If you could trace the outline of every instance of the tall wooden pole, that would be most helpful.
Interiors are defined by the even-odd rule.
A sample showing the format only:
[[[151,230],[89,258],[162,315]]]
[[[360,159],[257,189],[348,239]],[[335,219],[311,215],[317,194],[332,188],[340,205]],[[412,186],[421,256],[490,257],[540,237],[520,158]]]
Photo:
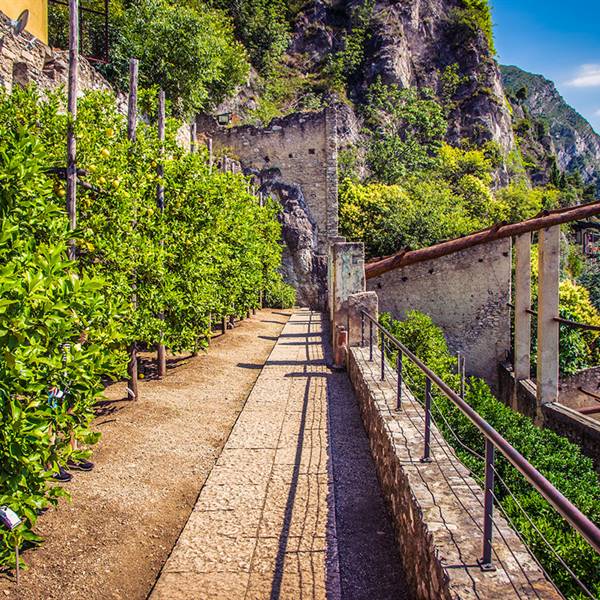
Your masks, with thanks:
[[[212,173],[213,167],[213,142],[212,138],[208,138],[207,141],[207,146],[209,154],[209,173]]]
[[[78,0],[69,0],[69,61],[68,84],[68,103],[67,108],[69,119],[67,129],[67,160],[66,183],[66,193],[67,211],[70,230],[75,230],[77,223],[76,203],[77,185],[76,146],[75,127],[77,112],[78,73],[79,67],[79,27]],[[69,259],[75,260],[76,256],[75,240],[70,240],[68,252]]]
[[[135,142],[136,138],[137,114],[138,74],[138,59],[130,59],[130,66],[129,70],[130,82],[128,108],[128,138],[131,142]],[[137,344],[134,340],[130,345],[129,352],[130,358],[128,368],[129,381],[128,390],[128,395],[133,400],[139,399],[138,378],[138,367]],[[132,303],[135,311],[137,307],[136,276],[134,272],[132,284]],[[133,223],[134,227],[138,224],[136,215]]]
[[[157,172],[159,179],[157,186],[157,206],[162,215],[164,213],[165,203],[164,194],[165,192],[163,180],[164,172],[164,166],[163,162],[165,133],[165,91],[160,89],[158,99],[158,137],[160,145],[159,151],[160,155],[157,167]],[[164,343],[158,343],[157,352],[157,364],[158,376],[161,378],[165,377],[167,368],[166,365],[166,349]],[[164,315],[162,312],[159,319],[164,320]],[[161,240],[161,249],[165,241]]]
[[[191,124],[190,127],[190,150],[191,154],[196,152],[197,140],[197,124],[195,119]]]

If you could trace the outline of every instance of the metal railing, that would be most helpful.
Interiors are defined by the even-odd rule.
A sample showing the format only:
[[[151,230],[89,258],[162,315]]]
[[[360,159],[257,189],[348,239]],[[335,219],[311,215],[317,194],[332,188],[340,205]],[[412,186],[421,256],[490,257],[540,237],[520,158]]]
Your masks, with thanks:
[[[374,335],[377,330],[381,339],[381,364],[380,377],[384,382],[386,369],[386,346],[392,345],[397,351],[396,370],[398,381],[396,406],[399,411],[402,407],[402,390],[405,358],[412,362],[425,376],[424,413],[424,444],[421,462],[427,463],[431,461],[432,386],[436,386],[469,420],[482,434],[485,440],[485,477],[483,493],[483,503],[484,511],[482,555],[478,562],[483,570],[494,570],[492,559],[493,515],[494,507],[495,451],[499,451],[551,505],[591,546],[600,555],[600,529],[563,495],[504,438],[490,425],[463,399],[417,357],[369,314],[361,310],[361,346],[364,347],[366,342],[366,324],[368,323],[369,362],[374,362],[374,348],[377,344]]]

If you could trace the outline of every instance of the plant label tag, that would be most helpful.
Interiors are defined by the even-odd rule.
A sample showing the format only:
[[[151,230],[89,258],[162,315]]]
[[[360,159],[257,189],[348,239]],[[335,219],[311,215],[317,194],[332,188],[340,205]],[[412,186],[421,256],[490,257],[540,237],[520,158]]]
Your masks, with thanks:
[[[12,530],[18,526],[22,521],[22,520],[14,511],[4,505],[3,507],[0,507],[0,521],[10,530]]]

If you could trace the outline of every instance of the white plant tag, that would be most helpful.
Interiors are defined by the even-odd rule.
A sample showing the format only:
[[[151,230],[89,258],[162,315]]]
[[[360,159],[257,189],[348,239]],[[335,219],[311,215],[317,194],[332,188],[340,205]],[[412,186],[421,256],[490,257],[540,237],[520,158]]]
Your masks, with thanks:
[[[18,526],[23,520],[11,509],[5,506],[0,507],[0,521],[10,530],[12,530]]]

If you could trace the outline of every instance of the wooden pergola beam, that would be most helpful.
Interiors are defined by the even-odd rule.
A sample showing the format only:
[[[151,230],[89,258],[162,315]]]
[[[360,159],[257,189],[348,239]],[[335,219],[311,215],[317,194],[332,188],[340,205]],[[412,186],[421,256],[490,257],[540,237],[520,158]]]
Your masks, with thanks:
[[[519,235],[586,218],[600,214],[600,201],[564,208],[553,211],[546,211],[535,217],[518,223],[510,224],[502,223],[481,231],[459,238],[447,241],[425,248],[414,250],[403,250],[396,254],[385,258],[376,260],[365,265],[365,274],[367,279],[372,279],[392,270],[445,256],[482,244]]]

